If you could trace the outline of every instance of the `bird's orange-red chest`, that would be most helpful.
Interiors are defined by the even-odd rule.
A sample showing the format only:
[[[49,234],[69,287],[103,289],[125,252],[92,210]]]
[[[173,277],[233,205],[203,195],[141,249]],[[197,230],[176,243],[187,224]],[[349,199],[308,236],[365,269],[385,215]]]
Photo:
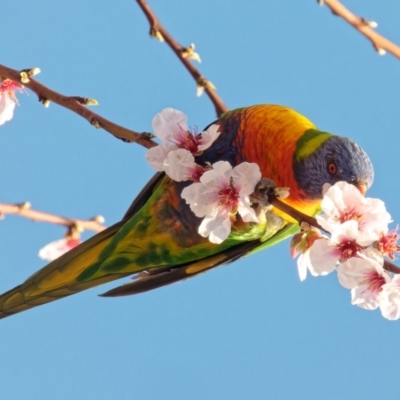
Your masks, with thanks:
[[[241,160],[236,160],[239,162],[244,160],[257,163],[260,167],[263,176],[272,179],[278,187],[290,187],[290,195],[285,202],[307,214],[313,215],[320,204],[320,200],[309,200],[298,185],[294,176],[293,161],[298,140],[302,137],[307,130],[316,129],[315,125],[309,120],[293,110],[285,107],[272,105],[259,105],[240,110],[231,114],[230,118],[237,118],[238,126],[237,134],[234,140],[235,144],[239,150]]]

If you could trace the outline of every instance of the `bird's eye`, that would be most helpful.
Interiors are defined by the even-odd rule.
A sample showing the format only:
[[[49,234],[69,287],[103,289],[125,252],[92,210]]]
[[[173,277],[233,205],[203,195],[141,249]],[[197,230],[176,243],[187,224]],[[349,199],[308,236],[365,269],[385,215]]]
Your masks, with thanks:
[[[327,165],[327,170],[329,174],[333,176],[334,175],[335,175],[337,171],[337,167],[336,163],[333,162],[329,162]]]

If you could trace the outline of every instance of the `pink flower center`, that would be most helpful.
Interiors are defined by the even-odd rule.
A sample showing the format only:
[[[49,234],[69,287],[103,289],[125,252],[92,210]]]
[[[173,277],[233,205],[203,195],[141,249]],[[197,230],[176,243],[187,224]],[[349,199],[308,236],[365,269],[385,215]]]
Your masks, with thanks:
[[[395,257],[394,253],[400,252],[400,247],[397,243],[399,236],[397,233],[397,227],[395,230],[391,231],[386,235],[381,235],[380,239],[376,245],[377,249],[384,255],[393,260],[395,259]]]
[[[18,101],[15,94],[15,90],[17,90],[21,92],[23,91],[23,86],[11,80],[7,79],[6,79],[0,82],[0,98],[4,95],[8,97],[12,100],[18,105]]]
[[[231,179],[230,185],[227,186],[219,191],[218,194],[217,198],[219,202],[219,206],[224,210],[231,213],[235,214],[237,211],[238,204],[239,194],[237,190],[233,185],[233,181]]]
[[[359,221],[362,217],[362,215],[358,213],[356,209],[354,208],[350,208],[350,209],[344,212],[342,211],[340,214],[340,222],[343,223],[350,220],[354,220]]]
[[[207,169],[197,164],[195,164],[195,166],[191,168],[188,168],[188,171],[189,179],[194,181],[195,182],[199,182],[201,177],[207,170]]]
[[[361,283],[362,285],[366,285],[366,288],[363,293],[365,293],[365,292],[369,294],[374,298],[376,298],[379,293],[380,292],[382,287],[386,282],[385,278],[376,271],[372,270],[365,273],[365,278]]]
[[[75,239],[71,238],[66,240],[66,247],[69,249],[71,249],[79,245],[82,242],[78,239]]]
[[[197,128],[195,128],[193,133],[190,132],[185,130],[178,124],[179,131],[176,133],[174,135],[171,139],[171,141],[175,143],[179,148],[181,148],[185,149],[189,151],[194,155],[199,155],[197,134]]]
[[[15,91],[13,90],[17,90],[21,91],[23,90],[23,86],[9,79],[4,79],[0,84],[0,93],[10,93]]]
[[[353,257],[356,257],[358,252],[362,250],[362,246],[361,246],[353,240],[347,240],[336,245],[339,252],[339,260],[340,262],[344,262]]]

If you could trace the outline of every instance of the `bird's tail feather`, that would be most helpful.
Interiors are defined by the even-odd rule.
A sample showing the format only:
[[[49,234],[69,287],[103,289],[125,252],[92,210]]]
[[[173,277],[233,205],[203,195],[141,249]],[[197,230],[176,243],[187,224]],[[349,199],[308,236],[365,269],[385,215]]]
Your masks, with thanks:
[[[122,277],[125,275],[107,275],[91,281],[83,282],[77,282],[76,277],[89,265],[96,260],[98,256],[123,224],[123,220],[86,241],[46,266],[31,276],[22,284],[0,295],[0,318],[4,318],[8,316],[58,299]]]

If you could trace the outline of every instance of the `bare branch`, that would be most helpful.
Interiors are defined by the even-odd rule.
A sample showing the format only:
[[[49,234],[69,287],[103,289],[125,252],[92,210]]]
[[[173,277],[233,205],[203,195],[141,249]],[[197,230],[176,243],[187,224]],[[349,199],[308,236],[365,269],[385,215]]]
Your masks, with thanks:
[[[376,32],[372,27],[377,25],[372,21],[367,20],[356,15],[344,6],[337,0],[319,0],[320,5],[324,4],[330,8],[333,14],[341,17],[350,24],[362,34],[369,39],[375,49],[380,54],[384,54],[386,51],[400,59],[400,47],[395,44]]]
[[[20,83],[23,81],[24,86],[36,93],[39,99],[45,106],[51,101],[76,113],[85,119],[96,128],[102,128],[116,137],[127,142],[135,142],[146,148],[154,147],[158,144],[151,140],[152,135],[148,133],[139,133],[116,124],[89,110],[85,105],[93,105],[97,103],[95,100],[76,96],[66,96],[56,92],[38,82],[30,77],[27,78],[27,70],[19,71],[0,65],[0,77],[10,79],[15,82]]]
[[[137,0],[138,4],[144,13],[148,20],[150,25],[150,35],[166,42],[177,56],[194,79],[199,87],[202,87],[209,97],[213,104],[218,117],[225,112],[228,111],[228,108],[217,94],[213,85],[207,79],[203,77],[187,56],[188,49],[180,45],[168,32],[162,25],[157,17],[146,1],[147,0]]]
[[[305,214],[304,214],[278,199],[276,196],[268,194],[268,202],[275,207],[281,211],[282,211],[293,218],[299,222],[299,226],[303,222],[307,222],[308,224],[313,226],[329,234],[326,230],[319,225],[316,219]]]
[[[0,203],[0,215],[11,214],[17,215],[31,220],[37,222],[44,222],[64,226],[70,229],[73,228],[78,228],[78,230],[88,230],[98,232],[100,232],[106,228],[103,224],[105,219],[101,216],[96,216],[89,220],[85,220],[68,218],[40,211],[30,209],[30,203],[26,202],[25,203],[15,204],[10,204]]]

